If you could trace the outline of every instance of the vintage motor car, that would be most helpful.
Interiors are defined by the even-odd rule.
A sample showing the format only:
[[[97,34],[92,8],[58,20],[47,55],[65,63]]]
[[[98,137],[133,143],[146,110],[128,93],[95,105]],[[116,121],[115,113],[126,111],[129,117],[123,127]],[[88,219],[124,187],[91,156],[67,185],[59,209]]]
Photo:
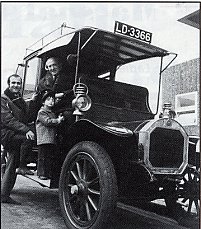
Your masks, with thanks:
[[[200,203],[199,196],[199,156],[196,152],[194,139],[190,139],[182,125],[174,117],[174,112],[168,100],[163,106],[163,112],[159,115],[160,90],[163,71],[173,62],[177,55],[166,50],[155,46],[151,44],[151,33],[130,26],[119,22],[115,22],[115,31],[111,32],[96,28],[86,27],[77,30],[69,27],[65,23],[57,30],[60,34],[52,39],[53,32],[41,39],[27,49],[23,64],[18,65],[18,73],[23,75],[23,96],[29,105],[31,121],[35,120],[38,109],[36,102],[32,99],[37,89],[38,82],[45,74],[45,62],[49,56],[59,57],[63,64],[63,71],[66,75],[66,82],[69,86],[69,90],[65,92],[65,96],[54,106],[56,114],[63,113],[65,120],[59,128],[58,139],[58,145],[59,153],[55,162],[54,174],[49,184],[49,188],[58,188],[60,205],[67,228],[91,229],[104,228],[117,205],[117,201],[128,202],[135,200],[150,201],[158,199],[164,199],[168,209],[173,212],[181,209],[192,215],[198,216]],[[152,67],[152,62],[148,66],[147,61],[154,59],[159,63],[159,75],[152,77],[152,86],[159,85],[155,102],[157,111],[153,112],[149,104],[151,90],[137,83],[144,78],[140,74],[147,66]],[[126,82],[130,67],[117,76],[118,72],[125,66],[135,66],[139,61],[143,69],[141,71],[138,66],[133,72],[131,81],[136,85]],[[169,58],[164,67],[165,58]],[[34,179],[32,175],[27,177]]]

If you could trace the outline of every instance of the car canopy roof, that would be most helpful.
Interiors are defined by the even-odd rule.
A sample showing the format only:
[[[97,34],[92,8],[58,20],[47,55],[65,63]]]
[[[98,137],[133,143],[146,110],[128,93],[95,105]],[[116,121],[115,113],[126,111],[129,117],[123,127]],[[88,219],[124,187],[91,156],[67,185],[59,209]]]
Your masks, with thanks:
[[[95,72],[100,74],[105,72],[109,70],[113,67],[140,60],[155,57],[161,57],[165,56],[169,54],[169,52],[163,49],[133,38],[119,34],[106,31],[99,29],[88,27],[83,28],[64,35],[44,45],[43,46],[38,53],[38,56],[53,56],[53,55],[65,57],[65,58],[70,54],[77,54],[78,44],[80,44],[80,62],[79,67],[84,69],[84,67],[91,68]]]

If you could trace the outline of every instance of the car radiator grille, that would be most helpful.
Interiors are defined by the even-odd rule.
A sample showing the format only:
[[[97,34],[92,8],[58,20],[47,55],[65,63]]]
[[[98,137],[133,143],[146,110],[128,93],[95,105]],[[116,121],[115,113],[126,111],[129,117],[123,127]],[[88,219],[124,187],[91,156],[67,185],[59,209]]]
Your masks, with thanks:
[[[184,140],[183,136],[182,135],[179,130],[168,129],[156,127],[151,133],[150,138],[149,156],[149,160],[153,167],[173,168],[177,168],[182,164],[183,160]]]

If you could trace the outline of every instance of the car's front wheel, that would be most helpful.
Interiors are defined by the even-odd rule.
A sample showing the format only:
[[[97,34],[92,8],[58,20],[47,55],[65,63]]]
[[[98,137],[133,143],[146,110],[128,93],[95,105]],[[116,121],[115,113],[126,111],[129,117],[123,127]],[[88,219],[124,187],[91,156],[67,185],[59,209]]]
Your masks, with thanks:
[[[179,204],[185,212],[191,215],[198,216],[199,216],[200,210],[200,194],[199,196],[200,175],[198,171],[194,168],[190,167],[187,167],[182,176],[180,183],[168,187],[169,192],[169,196],[167,196],[165,200],[167,206],[170,210],[174,209],[177,204]]]
[[[94,142],[84,141],[77,144],[69,151],[63,164],[59,184],[59,196],[62,213],[67,227],[72,229],[76,228],[83,229],[96,229],[103,228],[109,219],[116,206],[117,196],[117,185],[116,176],[113,164],[107,152],[99,145]]]
[[[178,221],[178,223],[184,226],[189,227],[197,225],[198,223],[200,211],[200,205],[199,184],[200,186],[199,179],[200,175],[198,171],[194,168],[190,167],[187,167],[182,176],[182,178],[180,182],[175,184],[175,183],[170,184],[165,186],[164,190],[166,194],[165,201],[170,214]]]

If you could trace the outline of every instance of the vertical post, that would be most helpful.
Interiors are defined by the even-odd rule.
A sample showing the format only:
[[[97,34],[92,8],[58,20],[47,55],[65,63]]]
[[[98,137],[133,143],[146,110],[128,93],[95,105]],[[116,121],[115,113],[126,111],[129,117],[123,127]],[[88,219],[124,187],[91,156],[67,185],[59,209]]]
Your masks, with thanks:
[[[158,95],[157,102],[157,106],[156,110],[155,115],[158,113],[159,105],[160,96],[161,86],[161,80],[162,76],[161,78],[162,74],[162,71],[163,57],[161,57],[160,71],[159,76],[159,84]]]
[[[19,63],[18,66],[17,66],[15,74],[17,74],[19,67]]]
[[[156,115],[158,113],[159,103],[160,95],[161,85],[162,75],[163,71],[165,71],[175,59],[177,56],[177,54],[173,53],[168,53],[171,54],[175,55],[172,60],[168,63],[164,69],[162,69],[163,63],[163,55],[161,58],[160,72],[159,75],[159,86],[158,95],[157,106],[156,113],[153,113]]]
[[[79,62],[80,49],[80,45],[81,35],[79,31],[78,37],[78,41],[77,54],[76,70],[75,75],[75,83],[77,83],[78,74]]]

